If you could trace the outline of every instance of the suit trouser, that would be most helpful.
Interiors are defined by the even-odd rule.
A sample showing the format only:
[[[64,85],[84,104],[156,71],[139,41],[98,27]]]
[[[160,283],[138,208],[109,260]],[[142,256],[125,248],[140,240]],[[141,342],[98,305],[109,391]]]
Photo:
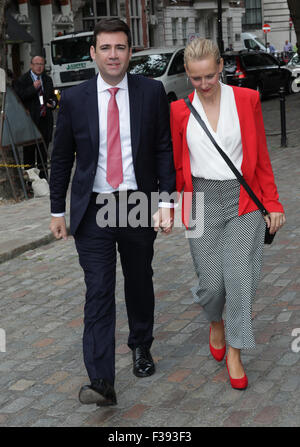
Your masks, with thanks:
[[[192,289],[194,300],[202,306],[209,321],[220,321],[226,302],[226,337],[229,345],[238,349],[255,347],[255,341],[252,328],[252,302],[255,295],[261,272],[263,253],[265,224],[260,211],[256,211],[238,216],[238,209],[240,185],[237,180],[229,180],[221,181],[193,178],[193,207],[195,211],[196,199],[196,192],[204,192],[204,230],[202,237],[188,239],[195,268],[199,281],[197,286]],[[199,220],[202,216],[197,216]]]
[[[37,166],[40,171],[39,178],[46,178],[46,176],[48,157],[49,135],[50,132],[47,118],[41,117],[37,126],[42,134],[45,144],[39,142],[39,151],[36,144],[23,147],[23,160],[25,165],[31,165],[25,169],[33,168],[35,165],[35,154],[37,159]]]
[[[100,228],[96,221],[96,216],[102,205],[96,205],[93,195],[87,210],[74,236],[80,264],[84,272],[86,287],[86,300],[84,310],[83,355],[85,364],[90,380],[104,378],[114,385],[115,373],[115,330],[116,314],[115,295],[116,273],[116,246],[118,247],[124,278],[125,299],[129,326],[128,346],[132,349],[139,345],[151,346],[153,339],[154,309],[153,272],[151,264],[153,257],[153,246],[156,234],[153,228],[110,227]]]

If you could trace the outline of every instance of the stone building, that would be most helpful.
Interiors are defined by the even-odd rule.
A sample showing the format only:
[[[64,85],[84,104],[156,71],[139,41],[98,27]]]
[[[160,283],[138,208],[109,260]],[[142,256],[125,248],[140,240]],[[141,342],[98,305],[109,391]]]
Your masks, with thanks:
[[[198,35],[217,41],[218,29],[217,30],[218,5],[218,1],[196,0],[192,1],[180,0],[162,0],[156,2],[157,18],[157,31],[155,34],[154,45],[161,43],[166,46],[175,45],[185,45],[191,36]],[[243,2],[222,0],[222,24],[224,47],[225,49],[231,43],[234,49],[241,49],[240,37],[236,39],[236,35],[240,35],[242,16],[244,12]]]
[[[133,37],[133,45],[135,49],[141,49],[149,47],[149,28],[148,24],[149,20],[150,10],[153,6],[154,0],[71,0],[37,0],[13,0],[8,13],[33,37],[33,42],[18,42],[8,44],[8,68],[13,72],[16,77],[28,69],[32,55],[37,54],[44,54],[48,63],[50,59],[50,42],[54,37],[67,33],[92,30],[96,22],[102,18],[107,17],[119,17],[127,22],[131,29]],[[46,69],[50,67],[46,63]]]
[[[296,36],[294,30],[290,21],[290,12],[286,1],[276,0],[263,0],[262,9],[263,13],[263,17],[264,23],[270,24],[271,30],[267,36],[268,40],[275,46],[276,50],[280,52],[283,51],[283,47],[286,40],[290,41],[293,46],[296,42]]]
[[[278,52],[282,52],[285,41],[288,40],[294,45],[296,41],[296,37],[292,23],[290,20],[290,13],[287,2],[286,0],[244,0],[245,12],[242,21],[242,30],[254,33],[256,35],[265,41],[272,43]],[[266,34],[263,33],[262,28],[264,24],[270,25],[271,31]]]
[[[162,46],[185,45],[190,38],[199,35],[217,41],[218,31],[218,0],[12,0],[9,13],[26,31],[33,38],[32,42],[16,42],[8,45],[8,65],[14,75],[18,76],[29,68],[30,59],[33,54],[44,53],[48,64],[50,59],[50,42],[55,36],[66,33],[92,30],[96,22],[102,17],[119,17],[128,23],[132,31],[134,51],[155,46]],[[222,30],[224,49],[231,44],[235,50],[239,50],[243,47],[240,36],[242,31],[255,33],[260,39],[265,37],[262,30],[263,23],[270,23],[271,31],[267,37],[281,52],[285,41],[291,39],[295,44],[295,32],[289,28],[289,12],[286,1],[274,0],[246,0],[236,1],[222,0]]]

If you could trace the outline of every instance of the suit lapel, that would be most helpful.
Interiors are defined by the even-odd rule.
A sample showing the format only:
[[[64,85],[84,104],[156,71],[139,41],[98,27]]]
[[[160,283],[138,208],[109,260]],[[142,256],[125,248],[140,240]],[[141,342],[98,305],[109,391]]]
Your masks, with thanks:
[[[98,103],[97,80],[97,76],[95,76],[90,82],[86,84],[86,102],[83,111],[87,115],[88,119],[90,136],[92,143],[93,149],[98,158],[99,150],[99,122]]]
[[[133,161],[135,163],[139,145],[142,113],[143,95],[143,91],[139,83],[137,78],[132,75],[128,73],[128,86],[129,96],[130,118],[131,141]]]
[[[143,91],[134,76],[128,74],[129,107],[130,109],[130,121],[131,139],[133,162],[135,163],[139,145],[142,113],[143,95]],[[89,129],[90,136],[93,148],[98,157],[99,149],[99,121],[98,104],[97,81],[97,76],[86,85],[86,100],[84,110],[88,117]]]
[[[248,99],[245,95],[241,95],[240,90],[232,86],[234,93],[237,111],[240,125],[243,154],[241,169],[244,176],[246,172],[249,172],[249,168],[252,163],[252,159],[250,151],[249,152],[248,147],[256,148],[256,143],[255,139],[256,137],[256,133],[255,126],[252,125],[251,115],[249,113],[249,107],[252,107],[251,102],[250,105]]]

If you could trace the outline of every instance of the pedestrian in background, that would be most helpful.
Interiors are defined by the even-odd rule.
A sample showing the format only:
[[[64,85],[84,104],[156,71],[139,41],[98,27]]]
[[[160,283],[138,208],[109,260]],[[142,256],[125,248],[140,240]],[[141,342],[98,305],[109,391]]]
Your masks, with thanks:
[[[267,52],[273,55],[275,55],[276,50],[274,46],[268,42],[267,41],[266,47],[267,45]]]
[[[72,184],[70,222],[71,232],[74,237],[80,263],[85,275],[86,293],[84,317],[83,351],[85,364],[91,384],[81,387],[78,398],[82,404],[113,405],[117,403],[115,388],[115,309],[116,245],[120,254],[125,286],[125,297],[129,326],[128,345],[132,351],[133,373],[138,377],[148,377],[155,373],[155,367],[150,351],[153,340],[154,301],[152,261],[154,241],[159,227],[166,234],[172,230],[174,209],[172,203],[162,204],[154,217],[154,228],[150,225],[133,227],[128,223],[129,203],[126,211],[118,209],[121,198],[124,194],[129,198],[134,191],[140,191],[151,203],[151,193],[157,191],[172,194],[175,190],[175,174],[170,133],[168,100],[162,83],[142,76],[128,74],[127,70],[132,51],[130,29],[124,21],[115,18],[98,22],[95,28],[91,56],[99,68],[99,73],[95,78],[62,92],[52,155],[50,185],[52,218],[50,228],[56,238],[66,238],[66,224],[63,216],[68,185],[76,151],[76,169]],[[97,216],[103,207],[97,200],[99,194],[111,203],[111,199],[116,202],[114,210],[119,219],[114,226],[100,226]],[[125,216],[126,226],[122,225]]]
[[[50,142],[52,138],[53,128],[53,111],[57,105],[57,98],[55,94],[52,79],[44,72],[45,66],[45,59],[39,55],[32,57],[30,70],[24,74],[17,80],[13,84],[15,90],[26,108],[29,112],[32,119],[38,128],[43,138],[45,145],[39,143],[41,158],[36,145],[24,146],[23,151],[23,160],[25,165],[31,165],[27,169],[34,168],[37,155],[37,166],[40,171],[39,178],[47,178],[47,170],[48,148]]]
[[[286,62],[288,62],[292,56],[293,52],[292,44],[287,40],[286,39],[283,49],[284,56],[286,60]]]
[[[178,192],[183,191],[183,222],[189,228],[189,209],[197,210],[197,192],[204,193],[204,232],[200,238],[187,235],[199,285],[193,290],[195,301],[201,305],[210,324],[209,345],[212,356],[219,362],[224,358],[226,351],[226,341],[229,345],[226,360],[230,381],[233,388],[243,389],[247,388],[248,380],[241,361],[241,350],[256,347],[252,326],[252,303],[257,287],[262,266],[265,226],[265,222],[260,211],[235,176],[191,112],[185,101],[181,100],[171,103],[171,126],[176,174],[176,187]],[[272,235],[286,222],[282,205],[278,202],[278,196],[267,148],[261,106],[258,93],[253,90],[223,84],[218,80],[224,66],[218,48],[211,40],[196,39],[186,47],[184,55],[186,72],[195,90],[189,97],[192,104],[217,142],[225,152],[270,213],[265,219]],[[196,228],[201,226],[203,215],[196,215]],[[226,302],[226,332],[222,317]],[[192,205],[186,203],[192,192]]]
[[[292,51],[292,44],[287,40],[286,39],[285,44],[283,48],[283,52],[285,53],[288,53]]]

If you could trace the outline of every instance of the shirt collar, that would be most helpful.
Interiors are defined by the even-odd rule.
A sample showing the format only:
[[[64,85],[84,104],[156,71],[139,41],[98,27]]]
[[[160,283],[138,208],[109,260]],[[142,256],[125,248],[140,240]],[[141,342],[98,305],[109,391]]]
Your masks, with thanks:
[[[128,88],[128,82],[127,73],[125,73],[125,75],[123,79],[117,85],[113,86],[110,85],[103,80],[100,73],[98,73],[97,82],[97,90],[98,92],[102,92],[108,90],[109,88],[118,87],[118,88],[127,90]]]
[[[34,80],[37,80],[38,76],[31,70],[30,72],[31,76]]]

